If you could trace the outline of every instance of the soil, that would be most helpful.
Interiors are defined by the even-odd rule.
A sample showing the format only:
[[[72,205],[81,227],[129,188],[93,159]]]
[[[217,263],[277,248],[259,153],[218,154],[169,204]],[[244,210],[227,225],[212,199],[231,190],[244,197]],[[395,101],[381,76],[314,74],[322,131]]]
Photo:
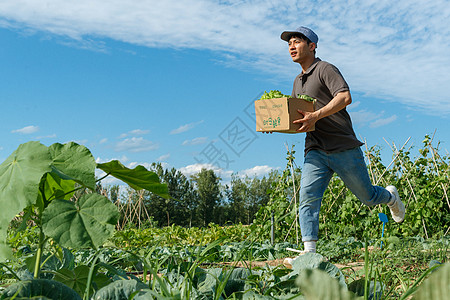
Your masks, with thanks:
[[[267,265],[276,267],[277,266],[283,266],[284,257],[280,259],[264,261],[246,261],[234,262],[214,263],[201,265],[207,267],[215,265],[216,266],[225,265],[245,268],[249,267],[253,268],[264,267]],[[340,269],[345,268],[350,268],[354,270],[355,271],[357,271],[364,268],[364,261],[360,261],[356,262],[352,262],[345,264],[341,264],[333,263],[334,265]]]
[[[260,267],[265,267],[266,265],[273,266],[278,266],[283,265],[283,262],[284,258],[280,259],[265,261],[252,261],[228,262],[222,264],[245,268],[251,266],[251,268]]]

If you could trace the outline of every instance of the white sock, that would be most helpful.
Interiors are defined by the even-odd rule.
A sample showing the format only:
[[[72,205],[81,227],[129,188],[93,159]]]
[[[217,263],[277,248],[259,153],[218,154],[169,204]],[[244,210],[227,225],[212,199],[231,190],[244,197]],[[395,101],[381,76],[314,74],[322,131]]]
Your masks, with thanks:
[[[305,241],[304,244],[304,249],[307,253],[308,252],[316,253],[316,245],[317,241]]]
[[[393,204],[397,201],[394,200],[396,200],[395,196],[391,194],[390,201],[386,204],[389,206],[395,205]]]

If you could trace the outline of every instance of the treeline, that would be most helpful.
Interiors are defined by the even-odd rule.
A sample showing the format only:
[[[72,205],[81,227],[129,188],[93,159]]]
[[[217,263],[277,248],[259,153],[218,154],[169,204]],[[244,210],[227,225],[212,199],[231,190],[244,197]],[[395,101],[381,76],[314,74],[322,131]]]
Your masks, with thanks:
[[[188,178],[181,172],[174,168],[165,170],[160,163],[152,165],[151,170],[158,174],[162,182],[167,183],[170,199],[166,199],[146,191],[137,192],[131,189],[122,192],[118,186],[103,187],[104,193],[106,192],[112,201],[117,203],[122,214],[122,223],[133,222],[136,226],[150,222],[152,226],[159,227],[177,225],[185,227],[202,227],[212,223],[221,225],[232,224],[251,224],[256,214],[260,208],[268,203],[270,197],[269,192],[273,182],[277,181],[280,175],[278,171],[274,170],[261,178],[241,177],[234,173],[229,184],[223,184],[221,178],[212,170],[204,169]]]

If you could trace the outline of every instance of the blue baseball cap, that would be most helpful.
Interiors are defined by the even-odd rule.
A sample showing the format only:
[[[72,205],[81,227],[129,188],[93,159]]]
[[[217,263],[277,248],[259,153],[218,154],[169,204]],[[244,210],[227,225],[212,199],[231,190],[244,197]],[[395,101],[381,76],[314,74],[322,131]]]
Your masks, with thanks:
[[[315,33],[310,29],[306,27],[302,26],[300,26],[294,31],[284,31],[281,35],[281,39],[285,41],[289,41],[292,36],[300,34],[306,37],[312,42],[316,44],[317,47],[318,39],[319,39],[316,33]]]

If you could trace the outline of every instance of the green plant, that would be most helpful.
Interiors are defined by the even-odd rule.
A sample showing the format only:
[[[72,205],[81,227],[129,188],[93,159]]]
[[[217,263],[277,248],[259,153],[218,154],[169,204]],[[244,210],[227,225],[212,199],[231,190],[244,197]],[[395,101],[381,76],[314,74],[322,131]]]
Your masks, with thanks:
[[[41,268],[43,264],[42,259],[45,245],[51,239],[61,246],[76,249],[89,247],[98,248],[112,235],[119,216],[115,205],[107,198],[95,192],[97,182],[110,175],[122,180],[136,190],[146,189],[164,197],[168,197],[166,185],[160,183],[157,175],[140,166],[130,170],[117,161],[100,164],[96,163],[94,158],[87,148],[72,142],[65,144],[56,143],[48,147],[36,142],[29,142],[19,146],[0,166],[0,204],[4,208],[0,218],[0,262],[12,257],[12,253],[7,241],[7,235],[8,227],[12,219],[22,212],[22,223],[16,230],[24,230],[29,222],[35,223],[38,230],[38,242],[37,249],[34,259],[34,278],[39,278]],[[101,179],[95,179],[95,171],[97,167],[107,174]],[[87,190],[75,202],[72,198],[76,191]]]
[[[75,291],[64,284],[53,280],[41,279],[36,279],[32,280],[22,281],[8,287],[2,294],[1,299],[29,299],[38,298],[35,296],[41,296],[40,300],[41,299],[67,299],[80,300],[82,299]]]
[[[431,268],[427,274],[433,272],[433,273],[428,279],[424,281],[412,299],[419,300],[424,300],[431,299],[440,300],[447,299],[450,294],[450,264],[447,263],[443,266],[439,266],[437,265]],[[440,268],[435,273],[433,271],[438,267]],[[402,297],[401,299],[406,299],[406,297]]]
[[[425,238],[435,237],[439,238],[448,234],[450,226],[450,172],[449,157],[440,155],[439,150],[440,143],[434,145],[431,137],[427,135],[423,141],[422,149],[418,149],[419,156],[413,159],[410,149],[406,149],[406,144],[400,148],[392,145],[392,162],[386,166],[382,163],[380,150],[380,146],[368,147],[366,153],[368,172],[374,185],[386,186],[391,184],[396,186],[407,209],[406,219],[402,224],[388,223],[385,232],[386,236],[401,236],[410,237],[418,235]],[[379,205],[372,207],[365,206],[349,191],[336,174],[331,180],[322,198],[319,227],[319,239],[330,239],[334,235],[339,235],[344,238],[354,237],[360,241],[366,233],[370,236],[377,236],[381,230],[378,216],[380,212],[390,215],[389,208],[385,205]],[[275,222],[275,240],[298,241],[296,195],[300,187],[301,170],[293,164],[295,151],[287,151],[288,164],[276,183],[270,191],[270,201],[258,213],[254,224],[259,226],[254,229],[268,240],[269,236],[272,216]]]
[[[295,156],[294,144],[291,150],[287,149],[287,157],[286,155],[287,165],[283,172],[278,176],[278,180],[272,184],[272,186],[268,191],[270,198],[267,204],[261,207],[256,214],[252,227],[252,231],[261,238],[267,240],[271,239],[270,235],[272,225],[274,228],[274,240],[277,242],[286,241],[298,244],[299,240],[298,211],[298,193],[300,186],[301,170],[296,166],[294,166]]]

